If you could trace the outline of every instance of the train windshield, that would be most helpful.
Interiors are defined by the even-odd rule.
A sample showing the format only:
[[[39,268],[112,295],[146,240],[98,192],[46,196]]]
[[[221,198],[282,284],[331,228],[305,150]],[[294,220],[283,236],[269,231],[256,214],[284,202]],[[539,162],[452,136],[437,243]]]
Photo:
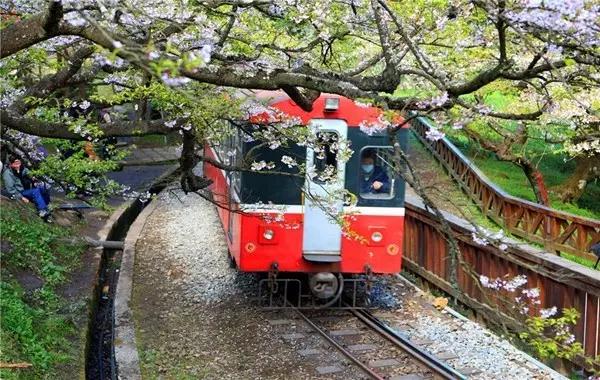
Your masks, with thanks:
[[[368,199],[390,199],[394,197],[394,179],[395,175],[393,155],[393,147],[364,147],[361,152],[361,160],[359,169],[360,197]]]

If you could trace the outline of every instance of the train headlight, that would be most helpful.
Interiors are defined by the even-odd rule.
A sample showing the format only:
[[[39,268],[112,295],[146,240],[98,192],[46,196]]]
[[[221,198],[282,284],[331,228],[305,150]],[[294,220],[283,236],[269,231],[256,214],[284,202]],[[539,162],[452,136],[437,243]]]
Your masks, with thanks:
[[[284,235],[277,233],[277,228],[269,225],[270,226],[260,226],[257,232],[258,234],[258,243],[262,245],[273,245],[278,244],[278,240]]]
[[[382,241],[383,239],[383,235],[381,232],[375,231],[377,232],[373,232],[371,236],[371,240],[376,243],[378,243]]]
[[[265,229],[263,233],[263,237],[264,239],[269,241],[273,240],[275,234],[273,230],[269,229]]]

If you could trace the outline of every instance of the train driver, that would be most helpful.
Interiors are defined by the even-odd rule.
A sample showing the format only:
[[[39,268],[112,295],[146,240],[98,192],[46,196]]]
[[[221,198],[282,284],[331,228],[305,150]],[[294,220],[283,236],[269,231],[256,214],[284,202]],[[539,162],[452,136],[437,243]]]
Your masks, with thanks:
[[[381,166],[375,165],[376,153],[374,149],[365,149],[361,156],[361,170],[360,193],[363,194],[390,194],[390,180],[385,170]]]

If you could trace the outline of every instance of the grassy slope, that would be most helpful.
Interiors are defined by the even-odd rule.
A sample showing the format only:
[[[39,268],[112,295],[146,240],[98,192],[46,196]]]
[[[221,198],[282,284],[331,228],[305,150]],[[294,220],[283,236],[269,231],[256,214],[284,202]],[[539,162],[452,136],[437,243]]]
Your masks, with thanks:
[[[535,139],[536,135],[531,137],[523,148],[527,157],[537,164],[539,170],[543,173],[546,184],[548,188],[550,201],[553,208],[585,217],[596,219],[600,219],[600,183],[589,183],[584,194],[576,204],[561,202],[556,191],[568,178],[575,168],[575,163],[565,154],[552,154],[550,148],[558,150],[559,146],[552,147],[541,139]],[[499,161],[494,154],[484,150],[472,142],[459,132],[450,137],[451,141],[457,145],[490,179],[511,195],[525,199],[535,201],[535,197],[530,185],[521,169],[512,163]],[[486,95],[485,103],[498,112],[510,112],[512,107],[519,102],[518,98],[496,91]],[[516,128],[516,124],[509,122],[503,123],[507,129]],[[489,136],[493,138],[497,136]]]
[[[481,213],[479,209],[476,205],[447,174],[445,170],[412,133],[409,136],[409,158],[422,184],[426,189],[427,193],[436,204],[437,206],[446,211],[477,224],[487,229],[494,230],[499,230],[499,227]]]
[[[565,160],[564,155],[550,155],[538,150],[533,152],[534,162],[538,163],[539,170],[543,173],[549,192],[551,207],[567,212],[594,219],[600,219],[600,183],[589,184],[580,200],[576,204],[561,202],[557,195],[556,191],[568,178],[574,167],[573,161]],[[511,195],[532,201],[536,200],[529,183],[521,169],[512,163],[497,160],[494,155],[487,153],[465,139],[455,137],[450,139],[494,182]]]
[[[460,189],[450,178],[445,171],[414,136],[409,134],[409,146],[410,158],[423,180],[425,185],[438,191],[429,191],[429,194],[439,206],[448,211],[476,223],[489,230],[496,231],[501,229],[491,221],[483,216],[477,207]],[[485,158],[481,156],[487,153],[480,151],[470,155],[472,159],[488,177],[512,195],[526,199],[535,200],[525,177],[519,169],[510,164],[498,161],[491,156]],[[574,213],[585,216],[598,218],[598,211],[583,209],[573,205],[566,205],[563,210],[568,211],[575,209]],[[562,254],[562,257],[587,267],[592,268],[595,262],[569,254]],[[565,174],[555,175],[549,180],[549,184],[554,183],[559,183],[561,177],[566,178]],[[593,200],[594,193],[590,191],[589,185],[585,195],[582,199]],[[552,166],[546,164],[540,165],[542,171],[551,170]],[[455,141],[458,147],[466,151],[460,141]],[[597,194],[595,199],[600,199],[600,194]]]
[[[66,281],[69,272],[77,266],[83,247],[61,243],[59,239],[73,234],[70,230],[59,226],[47,225],[36,216],[32,208],[15,202],[3,201],[1,205],[0,222],[3,246],[2,251],[2,279],[0,283],[0,330],[1,346],[0,361],[10,363],[25,362],[33,365],[26,369],[0,369],[0,379],[36,379],[77,378],[82,371],[81,352],[85,341],[76,329],[73,321],[81,311],[72,305],[64,302],[56,292],[58,286]],[[34,290],[23,289],[23,273],[40,278],[44,285]]]

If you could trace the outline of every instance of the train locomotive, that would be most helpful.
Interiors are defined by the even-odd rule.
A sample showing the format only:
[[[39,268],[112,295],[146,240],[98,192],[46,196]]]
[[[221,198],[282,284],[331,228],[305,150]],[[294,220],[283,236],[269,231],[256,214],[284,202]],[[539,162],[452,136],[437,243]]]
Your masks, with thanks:
[[[270,290],[286,274],[302,274],[308,277],[308,287],[315,298],[330,303],[340,298],[345,282],[353,278],[368,278],[374,274],[395,274],[401,270],[404,223],[404,202],[405,184],[393,166],[393,147],[386,129],[371,134],[359,126],[378,121],[382,114],[380,109],[364,105],[339,95],[322,94],[314,101],[312,112],[306,112],[282,92],[260,92],[251,95],[261,99],[267,98],[269,106],[298,119],[320,138],[325,148],[321,151],[314,147],[297,145],[273,148],[244,137],[244,132],[241,128],[217,146],[204,145],[204,175],[213,181],[211,189],[215,202],[226,206],[217,208],[225,232],[231,263],[242,272],[260,272],[268,275]],[[329,174],[334,180],[324,181],[317,175],[306,170],[306,175],[286,175],[285,171],[298,173],[298,168],[283,166],[278,174],[266,174],[250,171],[226,171],[209,161],[236,165],[250,152],[256,160],[281,163],[283,156],[294,157],[297,162],[318,171],[328,167],[333,169]],[[332,206],[345,214],[346,223],[342,224],[319,202],[319,197],[344,192],[354,195],[352,201],[340,199]],[[328,140],[344,139],[349,142],[354,153],[345,162],[337,157],[335,149],[327,149]],[[396,142],[405,148],[408,129],[403,128],[396,133]]]

